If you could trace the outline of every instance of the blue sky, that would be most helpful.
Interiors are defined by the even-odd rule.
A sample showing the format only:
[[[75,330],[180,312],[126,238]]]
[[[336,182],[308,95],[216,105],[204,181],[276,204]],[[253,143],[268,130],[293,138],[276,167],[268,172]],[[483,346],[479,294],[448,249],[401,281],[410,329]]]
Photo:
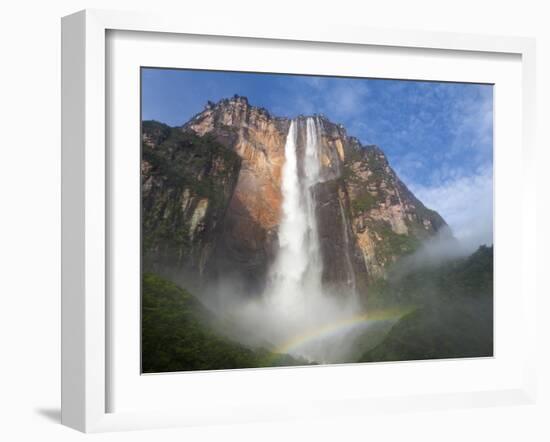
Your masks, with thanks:
[[[142,119],[154,119],[170,125],[181,125],[203,109],[208,100],[214,101],[237,94],[247,96],[252,105],[266,107],[273,115],[290,117],[321,113],[334,122],[343,124],[350,135],[356,136],[365,144],[377,144],[385,152],[392,166],[403,180],[427,206],[439,211],[450,224],[455,234],[473,247],[481,243],[492,243],[493,87],[488,85],[397,80],[365,79],[206,71],[157,69],[142,69]]]

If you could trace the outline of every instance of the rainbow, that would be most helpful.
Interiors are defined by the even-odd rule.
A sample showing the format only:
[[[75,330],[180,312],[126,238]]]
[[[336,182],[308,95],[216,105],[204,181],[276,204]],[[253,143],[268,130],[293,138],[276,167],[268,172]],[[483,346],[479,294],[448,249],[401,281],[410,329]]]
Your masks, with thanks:
[[[360,324],[373,323],[383,321],[396,320],[413,311],[413,308],[402,308],[398,309],[389,309],[376,311],[353,316],[329,323],[315,329],[311,329],[284,342],[273,350],[274,356],[291,353],[294,350],[310,342],[336,334],[344,330],[352,328]]]

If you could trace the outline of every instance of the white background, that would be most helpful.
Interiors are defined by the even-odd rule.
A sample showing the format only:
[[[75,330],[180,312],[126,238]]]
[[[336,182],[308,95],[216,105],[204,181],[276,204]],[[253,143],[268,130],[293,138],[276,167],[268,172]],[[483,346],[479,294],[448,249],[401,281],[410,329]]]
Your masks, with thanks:
[[[516,257],[521,253],[520,235],[522,219],[508,201],[520,201],[522,189],[514,181],[521,152],[521,91],[522,84],[520,59],[506,55],[487,55],[482,58],[477,54],[420,50],[384,50],[356,46],[343,51],[336,45],[280,44],[233,40],[230,45],[218,39],[178,37],[163,38],[164,34],[121,32],[110,33],[108,48],[110,96],[108,101],[109,119],[110,206],[110,272],[111,360],[109,412],[175,410],[186,416],[204,413],[212,419],[226,415],[228,410],[227,402],[237,401],[251,421],[258,420],[254,414],[279,404],[284,410],[291,404],[350,398],[376,398],[420,395],[499,390],[521,388],[524,364],[523,342],[529,340],[524,326],[510,327],[521,322],[517,295],[521,289]],[[214,69],[369,76],[384,78],[414,78],[495,83],[495,134],[496,148],[495,243],[499,244],[496,256],[495,290],[498,294],[495,305],[495,358],[396,364],[378,364],[288,369],[195,373],[159,376],[140,376],[138,368],[140,357],[139,327],[140,323],[139,283],[140,279],[140,233],[139,150],[131,147],[139,145],[140,119],[139,66],[196,67]]]
[[[60,33],[59,18],[84,7],[148,10],[172,10],[181,15],[183,21],[192,20],[194,13],[225,15],[238,26],[239,21],[258,20],[312,20],[324,23],[346,23],[379,27],[536,36],[538,40],[538,97],[539,191],[548,200],[549,182],[545,164],[548,160],[549,137],[545,130],[550,118],[549,87],[545,80],[550,78],[550,39],[549,14],[543,10],[543,2],[525,0],[521,2],[475,1],[446,2],[417,0],[360,2],[350,0],[303,2],[279,0],[270,2],[221,1],[181,2],[180,12],[168,1],[82,1],[32,2],[23,0],[3,7],[1,17],[0,120],[2,124],[2,166],[0,181],[2,209],[0,219],[1,292],[0,327],[0,438],[4,440],[79,440],[89,437],[99,440],[252,440],[342,440],[346,439],[421,440],[523,440],[549,440],[550,390],[549,325],[545,322],[549,301],[542,297],[539,310],[540,397],[537,405],[531,406],[394,414],[322,421],[275,423],[85,436],[58,425],[59,409],[60,213]],[[543,204],[541,194],[539,216],[539,238],[540,292],[549,294],[548,283],[542,279],[543,252],[550,249],[544,225],[548,225],[548,210]]]

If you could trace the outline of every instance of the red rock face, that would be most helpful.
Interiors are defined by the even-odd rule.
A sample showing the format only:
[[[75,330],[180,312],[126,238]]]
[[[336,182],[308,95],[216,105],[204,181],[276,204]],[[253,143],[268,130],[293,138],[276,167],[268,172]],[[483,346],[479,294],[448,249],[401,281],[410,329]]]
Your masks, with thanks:
[[[284,161],[284,148],[289,122],[271,117],[265,110],[250,106],[244,97],[223,101],[215,106],[208,108],[184,126],[184,130],[191,130],[200,135],[213,134],[218,141],[235,151],[241,158],[242,164],[237,184],[225,216],[224,231],[220,246],[217,250],[219,265],[224,273],[242,275],[250,282],[250,290],[260,290],[265,278],[267,268],[276,248],[276,232],[281,214],[281,174]]]

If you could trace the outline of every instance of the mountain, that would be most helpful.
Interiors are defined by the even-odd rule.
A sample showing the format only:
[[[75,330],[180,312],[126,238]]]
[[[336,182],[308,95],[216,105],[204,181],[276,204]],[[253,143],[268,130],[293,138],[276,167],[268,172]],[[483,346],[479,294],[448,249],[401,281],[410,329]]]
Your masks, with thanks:
[[[262,292],[268,270],[276,255],[282,203],[281,178],[285,157],[285,144],[291,120],[273,116],[265,109],[252,106],[245,97],[235,97],[206,105],[204,110],[180,127],[169,127],[159,122],[145,121],[142,125],[142,182],[143,260],[144,268],[199,287],[206,282],[230,278],[249,294]],[[323,265],[322,284],[338,287],[351,287],[364,294],[367,288],[386,275],[387,269],[401,257],[415,251],[423,241],[439,233],[450,236],[448,226],[438,213],[425,207],[398,177],[380,148],[373,145],[362,145],[356,138],[349,136],[344,128],[322,116],[314,116],[319,139],[320,179],[313,189]],[[305,116],[296,118],[298,169],[303,171],[307,128]]]

